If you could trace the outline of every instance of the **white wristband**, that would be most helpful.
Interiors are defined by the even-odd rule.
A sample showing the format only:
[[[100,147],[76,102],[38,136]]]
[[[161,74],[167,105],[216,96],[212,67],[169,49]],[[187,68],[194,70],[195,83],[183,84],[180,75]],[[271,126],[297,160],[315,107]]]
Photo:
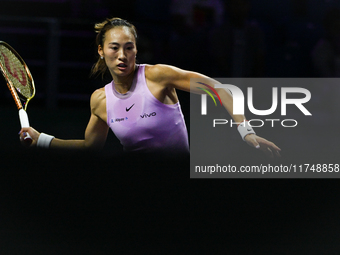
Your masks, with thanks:
[[[38,139],[37,143],[37,147],[44,148],[49,148],[51,141],[56,137],[43,133],[41,133]]]
[[[245,141],[245,137],[249,134],[256,134],[252,127],[251,126],[248,122],[248,121],[245,120],[239,124],[237,128],[243,140],[244,141]]]

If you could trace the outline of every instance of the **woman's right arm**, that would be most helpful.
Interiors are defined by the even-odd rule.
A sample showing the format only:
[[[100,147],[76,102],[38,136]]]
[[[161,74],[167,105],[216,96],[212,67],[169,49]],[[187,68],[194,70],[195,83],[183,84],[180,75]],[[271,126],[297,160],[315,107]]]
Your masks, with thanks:
[[[50,144],[50,148],[63,149],[70,149],[81,150],[88,149],[92,150],[101,149],[105,144],[109,128],[107,124],[104,120],[106,115],[106,102],[105,93],[104,89],[98,89],[92,94],[90,103],[91,107],[91,116],[86,129],[84,139],[70,140],[61,139],[57,138],[53,138]],[[29,133],[33,140],[31,146],[36,146],[38,140],[41,133],[40,133],[31,127],[29,128],[24,128],[20,131],[20,135],[22,142],[25,135],[25,131]]]

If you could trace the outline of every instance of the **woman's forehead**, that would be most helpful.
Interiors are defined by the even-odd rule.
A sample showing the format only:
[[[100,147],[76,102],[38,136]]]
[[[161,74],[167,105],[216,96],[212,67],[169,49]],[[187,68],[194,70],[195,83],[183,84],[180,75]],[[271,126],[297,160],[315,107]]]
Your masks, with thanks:
[[[129,27],[123,26],[118,26],[120,27],[115,27],[111,29],[106,32],[105,39],[110,42],[121,41],[130,41],[135,42],[135,38]]]

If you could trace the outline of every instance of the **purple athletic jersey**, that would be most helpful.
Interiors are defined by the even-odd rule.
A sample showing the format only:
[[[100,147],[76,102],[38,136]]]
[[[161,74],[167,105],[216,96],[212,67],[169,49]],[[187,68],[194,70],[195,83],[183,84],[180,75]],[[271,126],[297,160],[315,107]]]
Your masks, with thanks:
[[[134,78],[133,83],[130,89],[126,94],[122,94],[116,91],[113,81],[105,86],[107,118],[107,123],[116,136],[120,141],[123,146],[125,151],[158,152],[162,151],[166,152],[185,153],[189,153],[188,135],[184,119],[179,102],[172,105],[163,104],[153,96],[147,86],[145,76],[145,65],[136,65],[137,71]]]

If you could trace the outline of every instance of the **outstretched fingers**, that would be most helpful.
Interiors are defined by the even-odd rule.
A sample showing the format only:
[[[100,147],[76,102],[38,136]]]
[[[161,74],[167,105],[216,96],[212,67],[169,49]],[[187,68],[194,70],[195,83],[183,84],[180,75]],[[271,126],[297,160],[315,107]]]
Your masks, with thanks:
[[[261,142],[260,149],[268,156],[272,158],[275,157],[281,157],[280,153],[281,149],[272,142],[269,141],[265,139],[264,138]]]
[[[251,146],[264,152],[264,154],[268,157],[272,158],[277,157],[281,157],[280,151],[282,150],[276,145],[272,142],[265,139],[256,135],[248,135],[245,139],[247,143]]]

